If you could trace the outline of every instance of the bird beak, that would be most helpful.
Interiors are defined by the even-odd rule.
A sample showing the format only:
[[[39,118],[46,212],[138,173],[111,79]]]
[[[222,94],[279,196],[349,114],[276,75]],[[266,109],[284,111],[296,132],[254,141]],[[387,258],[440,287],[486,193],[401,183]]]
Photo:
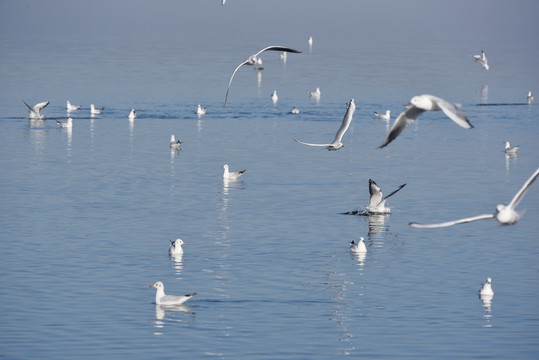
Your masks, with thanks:
[[[156,286],[152,285],[149,287],[152,288]]]

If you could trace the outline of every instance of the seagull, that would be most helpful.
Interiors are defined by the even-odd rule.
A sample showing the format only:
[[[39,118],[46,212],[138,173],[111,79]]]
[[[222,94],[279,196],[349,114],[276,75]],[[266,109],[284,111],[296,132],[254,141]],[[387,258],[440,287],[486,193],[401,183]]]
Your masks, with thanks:
[[[527,101],[528,103],[532,103],[534,100],[534,96],[533,96],[531,91],[529,91],[527,97]]]
[[[407,183],[401,185],[395,190],[389,194],[384,197],[381,190],[375,182],[371,179],[369,179],[369,194],[370,192],[369,204],[366,209],[370,215],[377,214],[387,214],[391,213],[391,209],[385,207],[385,202],[386,204],[387,199],[402,189]]]
[[[490,277],[487,277],[486,281],[485,283],[481,285],[481,287],[479,291],[479,295],[482,296],[493,296],[494,294],[491,284],[492,281]]]
[[[134,120],[137,116],[136,117],[136,113],[134,109],[131,109],[130,114],[129,113],[128,117],[130,120]]]
[[[32,119],[43,119],[45,115],[41,115],[40,111],[44,108],[49,104],[49,101],[40,102],[32,107],[30,107],[27,103],[23,101],[29,110],[29,118]]]
[[[196,110],[197,115],[204,115],[206,112],[206,108],[202,108],[200,104],[198,104],[197,111]]]
[[[170,148],[174,150],[181,150],[181,146],[182,142],[180,140],[176,140],[174,134],[172,134],[170,140]]]
[[[292,114],[298,114],[300,113],[299,109],[298,109],[295,107],[293,107],[291,111]]]
[[[271,98],[274,104],[278,101],[277,91],[274,91],[271,96]]]
[[[91,115],[101,114],[104,109],[105,108],[95,108],[94,104],[91,104],[90,109]]]
[[[155,303],[158,305],[181,305],[195,295],[197,293],[193,293],[182,296],[166,295],[164,291],[164,285],[161,281],[157,281],[156,283],[150,286],[150,288],[154,288],[158,291],[156,291]]]
[[[281,46],[269,46],[248,57],[248,58],[236,67],[232,74],[230,79],[225,97],[224,105],[226,105],[227,100],[230,87],[234,76],[237,71],[244,65],[253,65],[257,63],[257,59],[258,55],[265,51],[280,51],[296,53],[300,53],[302,52],[294,49]]]
[[[73,120],[71,117],[67,119],[67,122],[61,122],[57,120],[55,121],[63,128],[72,128],[72,124]]]
[[[344,134],[347,130],[349,126],[356,108],[355,106],[354,99],[351,99],[349,103],[347,103],[347,110],[345,114],[341,125],[336,134],[334,139],[332,143],[328,144],[315,144],[302,142],[296,139],[293,139],[299,143],[310,146],[317,146],[326,147],[329,151],[333,151],[338,150],[344,146],[341,141]]]
[[[485,214],[467,218],[435,224],[422,224],[413,222],[409,223],[410,226],[418,228],[436,228],[452,226],[453,225],[471,222],[478,220],[496,218],[499,223],[503,225],[515,225],[525,211],[518,212],[514,210],[520,202],[527,191],[536,179],[539,174],[539,167],[524,184],[516,194],[507,206],[500,204],[496,206],[495,214]]]
[[[510,142],[506,141],[504,141],[505,147],[505,153],[509,155],[516,155],[519,148],[519,146],[510,147]]]
[[[246,169],[236,172],[229,172],[229,167],[226,163],[225,165],[223,165],[224,172],[223,173],[223,179],[230,180],[235,180],[239,178],[246,170]]]
[[[481,51],[482,55],[474,55],[475,62],[479,62],[480,65],[482,65],[482,70],[484,69],[488,71],[489,69],[488,60],[484,51],[482,49]]]
[[[79,105],[72,105],[68,100],[66,103],[66,107],[68,112],[71,111],[79,110],[81,106]]]
[[[171,244],[169,248],[169,256],[180,256],[183,254],[183,250],[182,245],[186,243],[181,239],[179,238],[175,240],[174,241],[170,240]]]
[[[387,136],[379,147],[382,148],[386,146],[390,143],[412,122],[421,114],[426,111],[436,111],[441,110],[452,120],[460,126],[467,129],[474,128],[464,114],[458,109],[457,105],[451,103],[444,99],[432,95],[424,94],[425,95],[414,96],[409,103],[410,106],[398,116],[389,132]]]
[[[391,110],[386,110],[386,113],[384,114],[379,114],[378,112],[374,112],[374,115],[377,120],[382,120],[389,121],[390,119]]]
[[[309,91],[309,97],[314,98],[320,98],[321,94],[321,92],[319,87],[317,87],[315,91]]]
[[[356,244],[353,240],[350,244],[350,251],[353,253],[366,253],[367,251],[367,249],[363,237],[360,237],[358,243]]]

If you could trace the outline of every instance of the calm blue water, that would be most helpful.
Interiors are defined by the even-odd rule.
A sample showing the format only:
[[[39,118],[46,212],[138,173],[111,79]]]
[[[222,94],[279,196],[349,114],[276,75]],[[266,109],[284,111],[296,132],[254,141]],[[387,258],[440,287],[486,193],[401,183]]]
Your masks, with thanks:
[[[55,358],[323,359],[348,357],[387,358],[539,358],[539,224],[539,185],[534,184],[518,208],[528,210],[517,226],[499,226],[494,219],[435,230],[409,228],[408,221],[437,222],[494,211],[496,204],[507,203],[539,164],[539,105],[497,105],[524,102],[528,90],[539,90],[539,73],[535,66],[539,49],[511,32],[505,37],[453,35],[442,25],[427,37],[445,40],[423,44],[402,41],[408,34],[370,38],[362,32],[323,32],[309,53],[307,39],[313,26],[304,25],[254,37],[232,28],[236,41],[225,42],[226,30],[208,37],[202,22],[200,33],[161,43],[149,35],[140,41],[125,34],[100,38],[89,36],[74,48],[69,42],[83,35],[68,32],[44,42],[27,37],[21,46],[19,32],[1,34],[0,147],[0,356],[8,359]],[[414,94],[431,93],[459,103],[475,128],[464,131],[438,112],[423,115],[382,151],[376,148],[386,135],[386,123],[372,119],[372,113],[392,109],[392,122]],[[265,54],[261,83],[252,68],[241,68],[234,81],[226,108],[222,104],[229,75],[237,64],[259,48],[274,42],[304,50],[300,55],[290,54],[284,65],[276,53]],[[392,215],[363,217],[340,214],[368,204],[368,179],[373,178],[386,194],[404,182],[408,185],[390,200]],[[357,109],[341,150],[334,152],[298,145],[293,138],[311,142],[330,142],[342,119],[348,99],[355,98]],[[181,308],[163,309],[154,304],[155,291],[148,287],[161,279],[168,294],[198,293]],[[50,99],[43,121],[29,121],[22,99],[32,104]],[[179,237],[186,241],[184,258],[175,261],[168,258],[168,240]],[[476,293],[487,276],[492,277],[495,296],[487,308]],[[75,119],[72,131],[59,128],[55,120],[66,120],[65,100],[84,107],[70,115]],[[221,166],[227,162],[233,170],[248,169],[239,182],[223,184]],[[350,256],[349,242],[363,236],[369,249],[365,257]],[[483,73],[470,57],[486,47],[492,70]],[[233,11],[246,3],[231,1],[210,11],[228,11],[221,22],[234,21]],[[505,158],[503,140],[521,146],[518,158]],[[172,153],[167,145],[171,133],[183,141],[183,150]],[[105,107],[104,114],[90,118],[89,103]],[[323,95],[317,103],[307,93],[320,85]],[[198,102],[209,109],[205,116],[194,115]],[[139,117],[131,124],[126,117],[133,106]],[[274,106],[268,96],[276,89],[281,99]],[[300,109],[300,115],[288,114],[293,105]],[[203,38],[209,46],[192,47]],[[294,30],[289,39],[275,38]]]

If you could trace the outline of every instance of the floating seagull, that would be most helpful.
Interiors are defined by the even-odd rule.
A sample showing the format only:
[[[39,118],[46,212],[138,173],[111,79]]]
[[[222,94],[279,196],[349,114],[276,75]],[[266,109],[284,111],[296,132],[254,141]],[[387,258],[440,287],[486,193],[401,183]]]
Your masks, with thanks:
[[[527,97],[527,101],[528,103],[532,103],[534,100],[534,96],[533,96],[531,91],[529,91]]]
[[[471,222],[478,220],[496,218],[499,223],[505,225],[515,225],[525,211],[521,211],[519,212],[515,211],[516,206],[518,205],[529,188],[536,179],[539,174],[539,167],[519,190],[507,206],[500,204],[496,206],[496,210],[494,214],[485,214],[467,218],[435,224],[431,224],[409,223],[410,226],[418,228],[436,228],[452,226],[453,225]]]
[[[341,141],[344,134],[347,130],[351,122],[356,108],[355,105],[354,99],[351,99],[349,103],[347,103],[347,110],[345,114],[341,125],[336,134],[334,139],[332,143],[328,144],[317,144],[307,143],[294,139],[297,142],[306,145],[311,146],[315,146],[326,147],[330,151],[334,151],[339,149],[344,146]]]
[[[373,215],[374,214],[387,214],[391,213],[391,209],[385,207],[385,202],[386,204],[387,199],[402,189],[407,183],[401,185],[395,190],[389,194],[384,197],[381,190],[375,182],[371,179],[369,179],[369,194],[370,192],[369,204],[366,208],[369,214]]]
[[[519,146],[510,147],[510,142],[506,141],[504,141],[505,147],[505,153],[509,155],[516,155],[519,148]]]
[[[387,136],[379,147],[382,148],[386,146],[390,143],[412,122],[421,114],[426,111],[436,111],[441,110],[452,120],[460,126],[468,129],[473,127],[464,114],[458,109],[457,105],[451,103],[441,98],[432,95],[424,94],[425,95],[414,96],[410,101],[408,105],[411,105],[397,117]]]
[[[353,240],[350,244],[350,251],[353,253],[366,253],[367,251],[367,249],[363,237],[360,237],[358,243],[356,244]]]
[[[137,116],[136,117],[136,113],[134,109],[131,109],[130,114],[129,113],[128,117],[130,120],[134,120]]]
[[[72,111],[79,110],[81,106],[79,105],[72,105],[68,100],[66,103],[66,107],[68,112]]]
[[[274,91],[271,96],[271,100],[272,100],[274,104],[278,101],[277,91]]]
[[[91,104],[90,108],[90,112],[92,116],[93,115],[101,114],[104,109],[105,108],[95,108],[94,104]]]
[[[320,98],[321,94],[320,88],[318,86],[315,91],[309,91],[309,97],[314,98],[318,98],[316,99]]]
[[[70,118],[68,118],[66,122],[61,122],[57,120],[55,121],[63,128],[72,128],[72,124],[73,120],[70,116]]]
[[[291,111],[292,114],[298,114],[300,113],[299,109],[298,109],[295,107],[293,107]]]
[[[198,104],[196,113],[198,114],[196,115],[202,115],[206,114],[206,108],[202,108],[200,104]]]
[[[479,291],[479,295],[482,296],[493,296],[494,294],[491,284],[491,278],[489,277],[488,276],[485,283],[481,285],[481,287]]]
[[[390,119],[391,110],[386,110],[386,113],[384,114],[379,114],[378,112],[374,112],[374,115],[377,120],[382,120],[389,121]]]
[[[171,244],[169,248],[169,256],[179,256],[183,255],[183,250],[182,245],[186,243],[181,239],[179,238],[173,241],[171,239]]]
[[[246,169],[236,172],[229,172],[229,167],[226,163],[225,165],[223,165],[224,172],[223,173],[223,179],[230,180],[235,180],[239,178],[246,170]]]
[[[248,57],[248,58],[236,67],[232,74],[230,79],[225,97],[224,105],[226,105],[227,100],[230,87],[234,76],[237,71],[244,65],[253,65],[257,63],[258,59],[258,55],[265,51],[281,51],[297,53],[302,53],[300,51],[290,48],[279,46],[269,46]]]
[[[170,148],[174,150],[181,150],[181,146],[182,142],[180,140],[176,140],[174,134],[172,134],[170,140]]]
[[[195,295],[197,293],[193,293],[182,296],[166,295],[164,291],[164,285],[161,281],[157,281],[156,283],[150,286],[150,288],[154,288],[158,291],[156,291],[155,303],[158,305],[180,305]]]
[[[482,70],[484,69],[488,71],[489,69],[488,60],[484,51],[482,49],[481,51],[482,55],[474,55],[475,62],[479,62],[480,65],[482,65]]]
[[[29,110],[29,118],[32,119],[42,119],[45,117],[39,112],[49,104],[49,101],[40,102],[32,107],[30,107],[27,103],[23,101]]]

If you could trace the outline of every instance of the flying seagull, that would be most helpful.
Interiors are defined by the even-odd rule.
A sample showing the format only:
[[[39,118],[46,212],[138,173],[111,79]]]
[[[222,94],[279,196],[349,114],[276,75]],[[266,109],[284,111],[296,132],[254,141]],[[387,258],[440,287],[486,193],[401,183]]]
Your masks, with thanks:
[[[475,62],[478,62],[482,67],[482,71],[483,69],[488,71],[489,69],[488,60],[484,51],[482,49],[481,51],[481,55],[474,55]]]
[[[499,223],[503,225],[514,225],[521,217],[525,211],[518,212],[514,210],[520,202],[527,191],[539,175],[539,167],[524,184],[516,194],[508,205],[500,204],[496,206],[496,210],[494,214],[485,214],[467,218],[435,224],[422,224],[413,222],[408,225],[418,228],[435,228],[452,226],[453,225],[471,222],[478,220],[496,218]]]
[[[27,103],[23,101],[29,110],[29,118],[32,119],[42,119],[45,117],[39,112],[49,104],[49,101],[40,102],[32,107],[30,107]]]
[[[333,151],[338,150],[344,146],[341,141],[344,134],[347,130],[351,122],[356,108],[355,104],[354,99],[351,99],[349,103],[347,103],[347,110],[345,114],[341,125],[336,134],[334,139],[332,143],[326,144],[317,144],[307,143],[294,139],[297,142],[305,145],[312,146],[326,147],[329,151]]]
[[[227,100],[230,87],[234,76],[237,71],[244,65],[252,65],[256,64],[258,59],[258,55],[265,51],[280,51],[296,53],[300,53],[302,52],[294,49],[281,46],[269,46],[248,57],[248,58],[236,67],[232,74],[230,79],[225,97],[224,105],[226,105]]]
[[[451,103],[444,99],[431,95],[425,94],[423,95],[415,96],[409,101],[409,107],[398,116],[385,139],[379,147],[382,148],[386,146],[390,143],[414,120],[425,111],[437,111],[441,110],[452,120],[460,126],[468,129],[473,128],[473,126],[462,112],[458,109],[456,105]]]

